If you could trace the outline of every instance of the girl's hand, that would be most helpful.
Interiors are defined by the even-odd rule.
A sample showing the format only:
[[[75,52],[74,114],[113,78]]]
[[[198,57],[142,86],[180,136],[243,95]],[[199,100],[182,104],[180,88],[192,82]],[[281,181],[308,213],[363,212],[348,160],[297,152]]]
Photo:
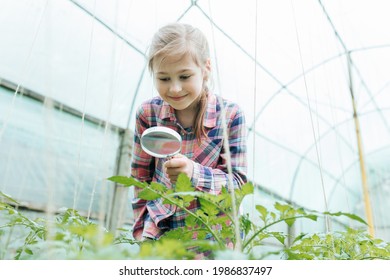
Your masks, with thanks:
[[[179,174],[182,173],[186,174],[189,178],[192,178],[193,172],[193,161],[189,159],[185,156],[181,154],[177,154],[173,158],[169,160],[164,163],[164,170],[171,182],[172,183],[176,183]]]

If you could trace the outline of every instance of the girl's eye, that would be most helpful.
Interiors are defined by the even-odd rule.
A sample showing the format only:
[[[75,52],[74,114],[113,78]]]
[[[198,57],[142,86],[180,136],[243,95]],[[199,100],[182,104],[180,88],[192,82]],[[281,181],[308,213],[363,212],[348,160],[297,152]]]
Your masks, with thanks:
[[[165,81],[169,81],[169,78],[158,78],[159,80],[165,82]]]
[[[184,75],[180,76],[181,81],[182,80],[185,80],[191,77],[189,76],[191,75]]]

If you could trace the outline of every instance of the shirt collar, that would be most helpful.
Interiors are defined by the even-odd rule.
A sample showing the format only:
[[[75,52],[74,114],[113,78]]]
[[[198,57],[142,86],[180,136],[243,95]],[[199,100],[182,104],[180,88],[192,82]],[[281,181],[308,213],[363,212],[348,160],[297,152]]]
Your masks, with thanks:
[[[208,96],[207,105],[207,106],[204,119],[203,124],[205,127],[212,128],[216,126],[217,120],[217,97],[213,94],[209,92]],[[160,112],[159,117],[161,119],[169,119],[173,121],[176,121],[176,119],[173,107],[170,106],[167,102],[163,101]]]
[[[160,112],[159,117],[159,118],[163,120],[164,119],[168,119],[175,120],[175,116],[173,107],[170,106],[167,102],[163,101]]]

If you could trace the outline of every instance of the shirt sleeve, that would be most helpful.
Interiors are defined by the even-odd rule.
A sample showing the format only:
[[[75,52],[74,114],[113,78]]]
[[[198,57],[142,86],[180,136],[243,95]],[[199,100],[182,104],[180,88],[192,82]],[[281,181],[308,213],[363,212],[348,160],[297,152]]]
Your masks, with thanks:
[[[240,188],[243,184],[247,182],[247,178],[246,174],[247,170],[246,147],[246,143],[245,118],[243,112],[238,108],[232,112],[230,117],[228,118],[229,122],[227,127],[228,131],[228,143],[230,155],[230,161],[232,173],[232,183],[234,188]],[[214,194],[219,194],[223,187],[229,187],[228,162],[228,158],[227,151],[222,147],[217,166],[213,168],[194,162],[194,167],[192,181],[197,190]]]

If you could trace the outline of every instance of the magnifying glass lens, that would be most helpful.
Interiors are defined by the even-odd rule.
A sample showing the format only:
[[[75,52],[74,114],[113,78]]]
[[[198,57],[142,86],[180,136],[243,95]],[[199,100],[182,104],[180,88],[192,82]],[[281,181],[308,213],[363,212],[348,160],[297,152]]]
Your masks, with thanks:
[[[165,127],[153,127],[144,131],[141,137],[141,146],[144,151],[149,154],[155,157],[162,158],[170,157],[180,152],[181,148],[181,144],[182,140],[180,135],[175,131],[169,128]]]

